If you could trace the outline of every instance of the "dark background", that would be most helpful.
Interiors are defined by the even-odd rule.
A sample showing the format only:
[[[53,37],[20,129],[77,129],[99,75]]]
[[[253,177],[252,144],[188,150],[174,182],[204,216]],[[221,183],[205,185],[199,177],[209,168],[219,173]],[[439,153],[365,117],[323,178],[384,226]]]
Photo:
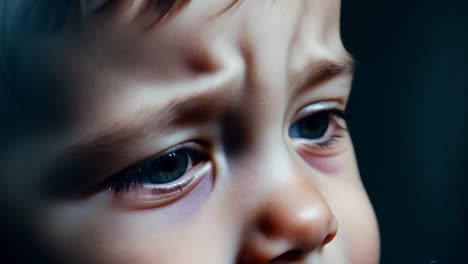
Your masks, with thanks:
[[[382,251],[381,264],[407,263],[416,264],[468,263],[468,141],[468,28],[468,0],[389,0],[342,0],[342,35],[347,48],[357,60],[355,80],[349,108],[354,118],[350,124],[363,180],[376,211],[380,226]],[[0,221],[3,231],[11,229],[1,217]],[[29,245],[20,245],[24,249],[34,248]],[[3,244],[9,242],[3,238],[1,246],[7,248]]]
[[[390,1],[368,0],[342,0],[342,34],[345,45],[357,61],[356,74],[349,109],[353,117],[351,128],[363,180],[376,211],[380,227],[382,248],[381,263],[468,263],[468,172],[468,40],[468,1],[458,0],[433,1],[417,0],[394,0]]]

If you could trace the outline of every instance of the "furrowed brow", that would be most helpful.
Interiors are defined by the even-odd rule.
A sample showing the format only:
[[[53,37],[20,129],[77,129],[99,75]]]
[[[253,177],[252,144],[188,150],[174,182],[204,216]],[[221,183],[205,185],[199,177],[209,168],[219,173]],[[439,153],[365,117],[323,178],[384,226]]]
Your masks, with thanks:
[[[218,12],[216,14],[214,17],[220,16],[221,15],[235,8],[240,6],[241,4],[245,2],[245,0],[232,0],[228,5]],[[278,1],[276,0],[272,0],[272,3],[274,4]]]
[[[218,16],[225,13],[230,10],[237,6],[238,6],[244,2],[246,0],[231,0],[233,1],[228,4],[230,5],[228,5],[221,10],[215,15]]]
[[[149,27],[176,16],[185,7],[192,1],[190,0],[84,0],[85,4],[82,4],[82,8],[96,14],[105,12],[109,10],[119,11],[127,11],[132,10],[131,12],[136,17],[140,16],[150,11],[155,13],[155,17],[148,26]]]
[[[146,27],[150,28],[155,25],[161,22],[171,18],[175,16],[186,6],[192,1],[190,0],[149,0],[141,2],[145,4],[140,4],[139,11],[136,13],[140,14],[144,13],[154,7],[158,12],[156,18]],[[124,9],[130,7],[137,0],[83,0],[84,2],[91,1],[91,8],[83,8],[87,10],[91,9],[93,13],[100,13],[111,8],[120,7],[117,9]],[[232,0],[229,4],[214,15],[213,18],[221,15],[241,5],[245,0]]]

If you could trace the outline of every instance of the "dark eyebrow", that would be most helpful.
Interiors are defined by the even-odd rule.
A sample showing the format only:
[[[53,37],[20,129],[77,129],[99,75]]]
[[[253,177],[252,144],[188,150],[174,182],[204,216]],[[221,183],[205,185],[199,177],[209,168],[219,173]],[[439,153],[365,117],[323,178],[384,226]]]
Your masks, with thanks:
[[[106,129],[94,135],[86,137],[62,150],[50,164],[53,164],[47,171],[46,179],[44,184],[45,194],[50,197],[62,198],[82,196],[82,192],[93,188],[105,177],[117,173],[117,171],[108,171],[109,167],[122,169],[123,164],[118,163],[128,162],[128,146],[134,145],[145,136],[156,135],[168,132],[167,128],[176,128],[182,125],[201,124],[217,118],[222,111],[223,100],[221,99],[226,92],[224,88],[218,88],[206,92],[186,97],[176,97],[169,102],[156,107],[149,107],[141,109],[134,120],[118,122]]]
[[[290,86],[293,91],[298,94],[305,90],[309,89],[312,87],[341,75],[348,74],[352,75],[354,70],[354,60],[351,55],[347,54],[342,57],[338,59],[322,59],[314,60],[307,64],[304,68],[299,71],[292,74]]]

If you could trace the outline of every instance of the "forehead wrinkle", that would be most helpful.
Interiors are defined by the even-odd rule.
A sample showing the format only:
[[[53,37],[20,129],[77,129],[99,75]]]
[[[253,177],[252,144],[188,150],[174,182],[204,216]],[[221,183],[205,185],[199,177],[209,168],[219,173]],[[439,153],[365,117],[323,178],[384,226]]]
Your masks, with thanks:
[[[213,17],[217,17],[227,12],[236,8],[238,8],[246,1],[244,0],[232,0],[229,4],[214,15]],[[279,0],[270,0],[274,6],[274,4]],[[257,1],[259,0],[255,0]]]
[[[238,64],[224,66],[214,73],[206,76],[182,83],[178,85],[181,89],[186,91],[179,95],[168,93],[170,97],[157,105],[146,99],[151,97],[158,98],[159,95],[150,93],[150,97],[146,96],[138,100],[139,96],[135,97],[136,109],[127,115],[133,116],[125,119],[113,122],[113,125],[109,125],[92,135],[83,137],[76,145],[113,145],[109,142],[117,143],[124,146],[126,142],[132,143],[134,138],[140,138],[146,135],[150,134],[167,132],[167,128],[207,122],[216,118],[226,105],[239,96],[237,92],[242,86],[242,71]],[[156,91],[153,86],[149,85],[150,91]],[[175,88],[170,85],[163,89],[171,89]],[[104,142],[104,144],[94,144],[94,143]],[[115,112],[111,108],[110,111]],[[84,124],[81,126],[88,126]]]
[[[148,29],[161,23],[169,20],[179,14],[192,0],[106,0],[108,1],[102,0],[100,4],[92,3],[88,4],[88,3],[82,5],[83,12],[93,15],[106,14],[113,14],[119,16],[123,15],[131,20],[142,18],[145,19],[145,28]],[[86,5],[92,5],[89,7]]]
[[[245,0],[232,0],[229,4],[218,12],[217,13],[214,17],[220,16],[221,15],[225,13],[234,8],[236,8],[240,6]]]

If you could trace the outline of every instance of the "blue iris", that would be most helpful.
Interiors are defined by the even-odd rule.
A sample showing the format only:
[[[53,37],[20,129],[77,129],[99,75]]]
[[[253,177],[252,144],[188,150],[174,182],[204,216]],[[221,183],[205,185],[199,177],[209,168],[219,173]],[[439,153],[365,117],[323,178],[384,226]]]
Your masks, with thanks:
[[[301,138],[311,140],[316,140],[322,138],[328,130],[330,119],[330,114],[328,111],[325,111],[310,115],[294,123],[289,129],[288,133],[291,138]]]
[[[145,179],[147,183],[154,184],[162,184],[171,182],[176,180],[181,177],[185,174],[187,170],[189,165],[190,159],[189,155],[186,150],[178,150],[180,151],[171,152],[147,162],[145,164],[141,171],[142,175]]]

